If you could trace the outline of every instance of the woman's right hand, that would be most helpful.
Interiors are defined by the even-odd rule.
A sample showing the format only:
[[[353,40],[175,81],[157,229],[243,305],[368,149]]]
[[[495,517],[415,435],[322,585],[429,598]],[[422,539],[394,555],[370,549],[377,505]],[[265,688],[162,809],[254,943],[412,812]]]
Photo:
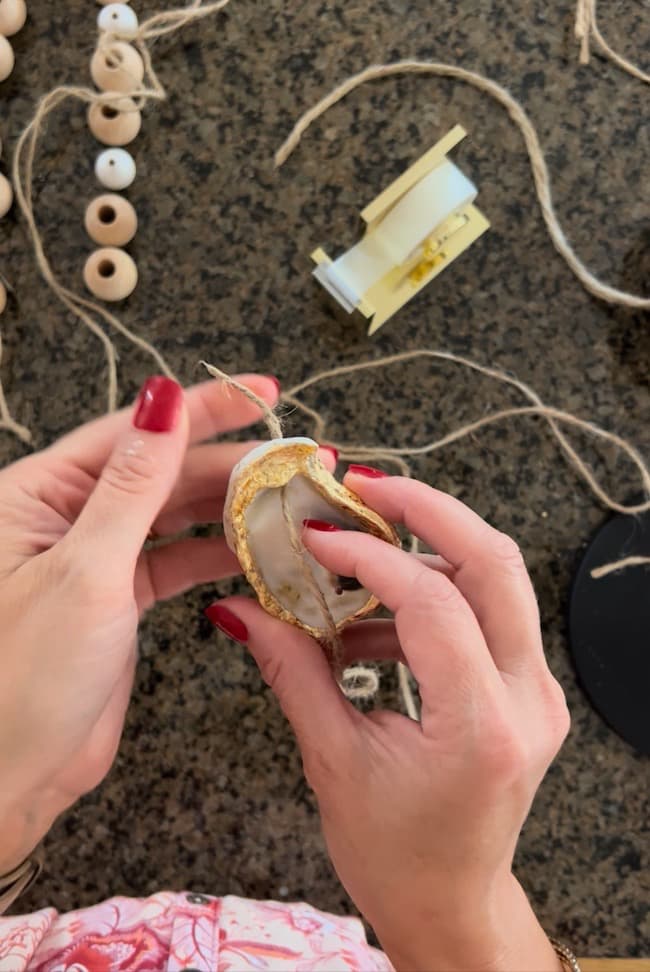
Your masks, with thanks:
[[[518,547],[459,502],[420,483],[402,478],[372,476],[351,470],[344,482],[385,519],[402,523],[442,556],[421,559],[359,532],[305,530],[304,541],[318,561],[338,575],[355,576],[393,612],[394,621],[367,621],[349,628],[345,638],[346,660],[393,658],[407,662],[419,685],[423,709],[420,724],[391,711],[359,712],[343,697],[320,647],[306,635],[266,615],[258,605],[244,598],[229,598],[209,611],[213,620],[234,637],[247,642],[297,735],[308,779],[318,799],[327,846],[342,883],[373,927],[397,970],[558,970],[560,964],[511,869],[517,839],[539,784],[568,732],[569,720],[563,692],[546,665],[534,591]]]

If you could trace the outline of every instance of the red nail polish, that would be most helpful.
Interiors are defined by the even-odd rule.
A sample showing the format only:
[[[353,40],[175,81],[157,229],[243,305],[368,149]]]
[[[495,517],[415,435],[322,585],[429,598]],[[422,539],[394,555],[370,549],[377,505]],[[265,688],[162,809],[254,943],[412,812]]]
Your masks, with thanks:
[[[303,522],[303,527],[321,532],[339,532],[341,528],[329,522],[316,519],[305,519]]]
[[[208,607],[204,613],[214,626],[218,628],[231,638],[241,643],[246,643],[249,637],[248,630],[242,621],[229,609],[224,605],[216,603]]]
[[[180,415],[183,399],[183,391],[178,383],[164,376],[155,376],[147,380],[143,385],[139,394],[133,419],[133,424],[137,429],[150,432],[161,433],[172,431],[176,425]]]
[[[333,457],[335,462],[338,462],[339,455],[339,451],[335,447],[328,445],[321,445],[320,448],[327,451],[331,453]]]
[[[388,474],[378,469],[362,465],[352,464],[348,467],[348,472],[363,477],[375,479],[388,478]]]
[[[281,390],[281,386],[280,382],[278,378],[272,375],[267,375],[266,377],[274,383],[276,387],[278,395],[279,397]]]

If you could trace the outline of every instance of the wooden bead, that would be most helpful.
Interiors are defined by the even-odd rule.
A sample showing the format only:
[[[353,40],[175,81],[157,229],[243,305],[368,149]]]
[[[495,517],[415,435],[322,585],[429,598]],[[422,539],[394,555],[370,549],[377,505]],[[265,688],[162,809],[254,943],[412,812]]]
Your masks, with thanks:
[[[25,0],[0,0],[0,34],[6,37],[11,36],[20,31],[25,24],[27,13]]]
[[[0,218],[4,217],[9,211],[13,202],[13,189],[11,183],[7,177],[0,173]]]
[[[93,81],[100,90],[105,91],[129,92],[139,88],[144,78],[144,66],[142,58],[136,49],[130,44],[120,41],[115,41],[106,49],[97,49],[92,57],[90,69]]]
[[[4,312],[7,302],[7,291],[4,284],[0,279],[0,315]]]
[[[9,41],[2,35],[0,35],[0,82],[6,80],[12,73],[15,61],[13,49]]]
[[[87,260],[84,269],[84,281],[87,287],[94,296],[102,300],[111,302],[123,300],[131,294],[137,285],[138,273],[136,265],[130,256],[123,250],[111,247],[106,247],[94,251]]]
[[[85,221],[86,230],[93,241],[103,246],[112,246],[117,247],[124,246],[132,240],[137,230],[137,214],[131,203],[123,197],[116,194],[103,194],[92,201],[86,210]]]
[[[102,6],[106,6],[111,3],[115,1],[113,0],[97,0],[98,4]],[[130,1],[128,0],[122,0],[123,3],[127,3]]]
[[[141,124],[141,114],[132,98],[115,99],[114,105],[94,103],[90,107],[88,113],[88,123],[91,131],[95,138],[104,144],[112,146],[120,146],[128,144],[135,139],[140,130]]]

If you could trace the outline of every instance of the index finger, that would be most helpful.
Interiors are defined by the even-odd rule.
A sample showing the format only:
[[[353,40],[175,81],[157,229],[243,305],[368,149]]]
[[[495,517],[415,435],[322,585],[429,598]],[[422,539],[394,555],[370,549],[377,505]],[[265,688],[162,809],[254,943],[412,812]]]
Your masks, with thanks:
[[[419,684],[423,705],[423,725],[427,711],[439,709],[441,696],[460,705],[459,693],[463,694],[465,704],[469,704],[489,686],[498,687],[500,680],[477,621],[468,603],[450,579],[443,573],[432,569],[412,555],[368,534],[339,530],[328,533],[306,528],[303,541],[317,561],[335,574],[356,578],[394,613],[397,632],[407,662]]]
[[[512,675],[545,664],[536,596],[522,556],[513,540],[491,526],[457,499],[415,480],[399,477],[372,478],[354,472],[353,466],[344,481],[370,506],[391,522],[401,522],[454,567],[454,582],[472,606],[498,668]]]
[[[185,393],[190,426],[190,443],[200,442],[222,433],[246,427],[260,420],[261,414],[260,409],[240,392],[211,379],[188,388]],[[130,417],[131,411],[130,407],[86,424],[65,436],[47,450],[56,457],[76,462],[91,475],[97,476],[108,459],[118,434]],[[279,392],[277,379],[267,376],[244,374],[234,377],[273,407],[277,403]]]

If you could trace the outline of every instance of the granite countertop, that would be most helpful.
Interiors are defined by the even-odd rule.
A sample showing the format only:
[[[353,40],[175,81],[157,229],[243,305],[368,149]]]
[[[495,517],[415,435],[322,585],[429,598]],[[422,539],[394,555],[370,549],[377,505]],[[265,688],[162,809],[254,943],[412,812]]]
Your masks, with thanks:
[[[120,311],[124,322],[157,343],[185,382],[194,381],[202,356],[228,369],[257,369],[293,383],[321,367],[423,346],[452,350],[513,371],[553,403],[629,436],[648,451],[650,330],[644,316],[590,298],[552,248],[538,210],[522,138],[500,106],[461,82],[413,77],[386,80],[357,91],[314,126],[283,170],[273,171],[273,154],[300,112],[346,76],[373,62],[403,57],[436,58],[486,72],[519,97],[539,129],[564,230],[587,265],[609,283],[642,292],[648,271],[647,111],[643,86],[597,56],[583,68],[572,35],[573,4],[486,2],[413,0],[269,2],[234,0],[223,14],[158,42],[153,51],[170,99],[147,110],[134,150],[140,174],[129,192],[141,223],[132,251],[140,270],[140,286]],[[314,800],[303,779],[297,746],[246,652],[216,635],[200,613],[215,594],[209,585],[156,610],[144,621],[134,697],[117,763],[106,782],[58,822],[48,842],[47,873],[21,904],[69,909],[114,894],[145,895],[161,887],[304,900],[334,912],[352,908],[326,859]],[[493,428],[416,464],[416,475],[458,496],[521,543],[537,586],[550,664],[565,688],[574,720],[571,735],[539,793],[521,840],[517,867],[546,927],[584,953],[632,955],[650,951],[648,832],[648,763],[610,731],[582,695],[568,656],[565,619],[570,581],[582,548],[604,514],[562,459],[540,421],[524,419]],[[493,223],[490,232],[370,341],[361,327],[328,313],[310,274],[309,252],[318,244],[335,253],[357,241],[361,207],[457,122],[470,133],[453,157],[479,186],[479,205]],[[105,367],[98,342],[56,302],[35,272],[23,224],[14,212],[0,227],[0,268],[16,289],[17,302],[1,318],[6,352],[1,374],[15,415],[36,430],[38,447],[104,407]],[[387,375],[371,374],[324,387],[311,397],[330,415],[336,436],[387,443],[418,442],[516,398],[483,378],[470,379],[455,367],[416,362]],[[0,89],[4,151],[10,153],[37,97],[56,84],[86,81],[98,7],[87,0],[29,0],[29,25],[15,38],[16,72]],[[66,105],[51,119],[39,158],[36,188],[39,218],[55,271],[81,288],[81,267],[91,247],[83,228],[83,209],[98,190],[91,169],[97,149],[79,105]],[[639,5],[616,12],[602,5],[601,28],[614,47],[641,61],[647,54],[648,27]],[[123,400],[131,400],[152,363],[119,339]],[[638,487],[630,470],[607,449],[588,455],[602,472],[600,455],[608,461],[610,487],[622,499]],[[0,454],[5,463],[25,454],[21,444],[2,432]],[[380,702],[396,705],[396,680],[386,671]],[[149,0],[132,0],[140,17],[157,9]]]

